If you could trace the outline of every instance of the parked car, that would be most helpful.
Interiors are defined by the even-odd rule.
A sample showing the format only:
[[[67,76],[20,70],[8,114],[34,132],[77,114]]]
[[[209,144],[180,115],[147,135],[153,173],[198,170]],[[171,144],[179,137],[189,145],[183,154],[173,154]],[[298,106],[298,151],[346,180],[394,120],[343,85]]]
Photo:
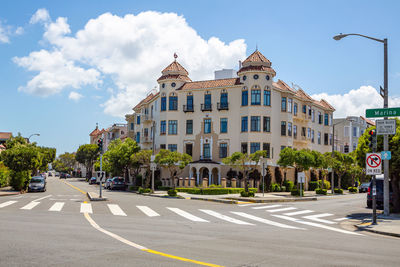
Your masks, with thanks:
[[[379,175],[376,179],[376,204],[378,209],[382,209],[383,207],[384,202],[383,198],[384,191],[383,193],[384,183],[383,175]],[[368,188],[367,199],[367,206],[368,208],[372,208],[372,179]],[[393,195],[392,186],[390,182],[389,183],[389,199],[390,207],[393,203]]]
[[[71,178],[71,175],[70,174],[66,174],[66,178]]]
[[[59,172],[55,172],[55,177],[60,176],[60,173]]]
[[[97,178],[95,177],[91,177],[89,180],[89,184],[96,184],[97,182]]]
[[[48,172],[48,176],[51,177],[49,176],[53,176],[52,172]]]
[[[66,174],[64,173],[60,173],[60,179],[66,179]]]
[[[29,183],[28,187],[28,191],[31,192],[36,191],[40,191],[45,192],[46,190],[46,179],[41,176],[36,176],[32,177]]]
[[[125,179],[122,177],[113,177],[110,185],[110,190],[120,189],[121,190],[126,190],[126,186],[127,186],[125,182]]]
[[[359,188],[359,192],[362,193],[368,192],[368,189],[370,184],[369,182],[367,183],[362,183]]]
[[[104,186],[105,189],[110,189],[111,181],[112,183],[112,178],[108,178],[105,183]]]

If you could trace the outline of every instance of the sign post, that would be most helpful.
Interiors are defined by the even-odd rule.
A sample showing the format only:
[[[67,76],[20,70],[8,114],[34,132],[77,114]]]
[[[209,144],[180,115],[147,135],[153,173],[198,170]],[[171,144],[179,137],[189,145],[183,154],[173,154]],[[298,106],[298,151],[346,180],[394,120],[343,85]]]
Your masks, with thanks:
[[[262,190],[263,196],[264,198],[265,188],[265,182],[266,168],[268,167],[267,163],[267,159],[266,159],[262,157],[261,156],[260,160],[262,175]]]
[[[377,224],[376,207],[376,175],[382,174],[381,173],[382,161],[380,153],[367,153],[366,156],[366,174],[368,175],[372,175],[372,199],[373,215],[372,222],[375,226]]]
[[[305,183],[305,179],[306,177],[304,172],[298,172],[297,179],[298,179],[298,183],[300,183],[300,197],[302,197],[302,184]]]
[[[150,168],[152,172],[152,191],[154,194],[154,187],[155,189],[154,182],[154,173],[156,169],[157,165],[158,164],[154,163],[155,157],[155,155],[151,155],[151,161]]]

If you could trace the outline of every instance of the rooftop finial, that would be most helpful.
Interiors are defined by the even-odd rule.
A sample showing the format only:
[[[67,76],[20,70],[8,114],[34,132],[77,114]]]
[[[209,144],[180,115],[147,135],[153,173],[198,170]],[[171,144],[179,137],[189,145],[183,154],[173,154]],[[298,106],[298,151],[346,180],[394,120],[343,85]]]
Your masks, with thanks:
[[[175,62],[176,60],[178,57],[178,56],[175,52],[174,54]]]
[[[96,123],[96,129],[98,129],[98,123]]]
[[[258,45],[256,43],[256,51],[258,51]]]

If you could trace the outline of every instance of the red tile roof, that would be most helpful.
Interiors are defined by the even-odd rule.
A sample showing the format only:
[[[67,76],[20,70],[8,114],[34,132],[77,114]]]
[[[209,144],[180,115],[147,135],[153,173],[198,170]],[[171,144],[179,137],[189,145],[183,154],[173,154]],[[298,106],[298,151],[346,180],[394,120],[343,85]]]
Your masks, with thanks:
[[[364,120],[367,124],[374,126],[376,125],[375,122],[362,116],[359,117]]]
[[[10,132],[0,132],[0,139],[10,139],[12,137],[12,133]]]
[[[251,54],[247,59],[243,61],[243,65],[244,64],[252,62],[262,62],[266,63],[271,64],[271,63],[262,53],[257,50]]]
[[[159,95],[159,92],[158,92],[155,94],[151,93],[144,99],[139,102],[133,109],[134,110],[140,107],[140,106],[149,102],[157,96]]]
[[[237,72],[239,73],[249,71],[265,71],[270,73],[274,75],[275,77],[276,73],[274,69],[270,67],[259,65],[257,66],[249,66],[243,67]]]
[[[285,82],[279,79],[278,78],[278,82],[273,82],[273,84],[274,86],[279,88],[283,90],[290,91],[288,92],[296,93],[296,91],[285,83]]]
[[[100,133],[100,131],[96,126],[95,130],[93,130],[90,134],[90,136],[98,136]]]
[[[239,85],[241,84],[239,78],[229,78],[225,79],[209,80],[204,81],[200,81],[188,82],[176,90],[189,90],[193,89],[210,88],[226,87],[230,86]]]
[[[185,75],[175,74],[167,74],[162,76],[156,81],[158,82],[162,80],[171,79],[176,79],[185,81],[190,82],[192,81],[189,77]]]
[[[167,74],[169,72],[175,72],[180,73],[184,75],[188,75],[188,73],[186,69],[175,60],[162,71],[163,74]]]

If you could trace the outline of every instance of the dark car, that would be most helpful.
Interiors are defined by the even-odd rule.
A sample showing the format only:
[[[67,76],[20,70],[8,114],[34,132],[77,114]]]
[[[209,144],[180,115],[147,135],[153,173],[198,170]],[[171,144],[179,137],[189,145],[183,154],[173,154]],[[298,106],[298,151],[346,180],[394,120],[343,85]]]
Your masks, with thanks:
[[[126,186],[127,186],[123,177],[113,177],[111,182],[110,185],[110,190],[120,189],[121,190],[126,190]]]
[[[368,189],[370,184],[369,182],[367,183],[362,183],[359,188],[359,192],[362,193],[368,192]]]
[[[28,191],[31,192],[38,191],[45,192],[46,190],[46,180],[41,176],[35,176],[33,177],[32,177],[29,183],[28,187]]]
[[[91,177],[89,181],[89,184],[97,184],[97,178],[95,177]]]
[[[384,183],[384,179],[382,178],[376,178],[376,202],[377,208],[382,209],[383,207],[383,202],[384,202],[383,198],[384,191],[383,193]],[[367,206],[368,208],[372,208],[372,180],[368,188],[367,199]],[[389,181],[389,199],[390,207],[393,203],[393,193],[391,184]]]
[[[67,177],[66,178],[66,173],[60,173],[60,179],[66,179]]]

